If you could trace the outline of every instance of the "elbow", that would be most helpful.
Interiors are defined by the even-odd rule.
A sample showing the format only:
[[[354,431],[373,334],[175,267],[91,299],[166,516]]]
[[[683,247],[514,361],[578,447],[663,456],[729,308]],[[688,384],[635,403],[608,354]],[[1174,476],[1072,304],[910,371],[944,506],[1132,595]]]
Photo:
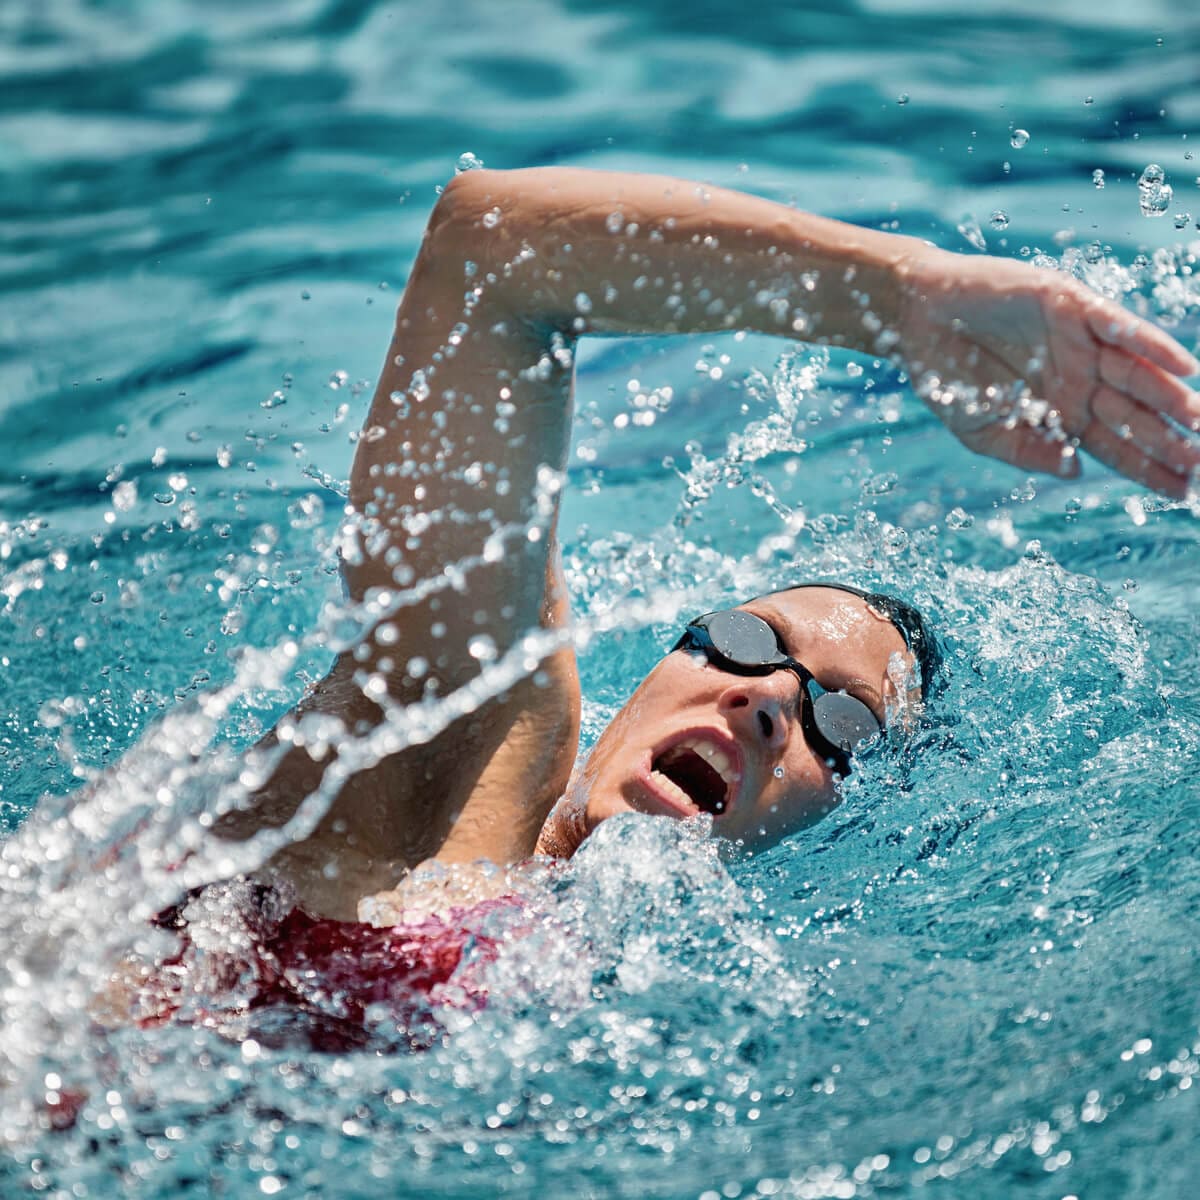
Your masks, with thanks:
[[[519,192],[512,186],[512,171],[473,170],[453,177],[445,186],[431,215],[425,234],[425,244],[439,255],[454,255],[478,260],[512,240],[512,229],[506,227]]]

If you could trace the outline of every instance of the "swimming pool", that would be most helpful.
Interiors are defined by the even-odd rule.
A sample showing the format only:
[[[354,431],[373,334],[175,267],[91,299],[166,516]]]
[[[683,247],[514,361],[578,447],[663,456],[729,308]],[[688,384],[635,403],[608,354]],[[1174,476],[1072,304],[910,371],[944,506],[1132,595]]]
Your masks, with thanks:
[[[563,547],[579,611],[588,739],[667,643],[676,613],[799,575],[837,574],[900,587],[940,621],[952,670],[937,722],[911,756],[869,755],[831,819],[753,861],[722,851],[690,828],[635,819],[610,822],[537,900],[551,919],[492,963],[488,1009],[440,1014],[447,1035],[422,1053],[317,1054],[190,1028],[96,1034],[86,1011],[105,954],[145,934],[139,917],[170,884],[155,867],[238,774],[239,754],[322,668],[322,611],[337,589],[332,545],[357,430],[411,255],[437,189],[468,150],[494,167],[556,162],[691,174],[956,248],[1054,258],[1197,341],[1194,67],[1200,20],[1183,4],[1107,13],[1093,4],[956,6],[928,0],[834,6],[463,4],[451,15],[413,4],[8,5],[0,23],[6,89],[0,102],[0,433],[0,816],[5,824],[2,922],[5,1184],[55,1195],[548,1195],[1181,1197],[1196,1171],[1197,980],[1200,566],[1195,515],[1091,467],[1081,481],[1031,480],[956,447],[882,367],[745,338],[597,343],[584,352]],[[74,824],[27,816],[43,792],[57,795],[139,747]],[[29,1126],[37,1102],[70,1086],[89,1094],[74,1129],[53,1135]],[[1162,216],[1143,216],[1137,178],[1158,162],[1175,192]],[[143,820],[151,834],[106,861],[121,832]],[[643,614],[623,637],[603,628],[635,603]],[[773,412],[806,450],[785,455]]]

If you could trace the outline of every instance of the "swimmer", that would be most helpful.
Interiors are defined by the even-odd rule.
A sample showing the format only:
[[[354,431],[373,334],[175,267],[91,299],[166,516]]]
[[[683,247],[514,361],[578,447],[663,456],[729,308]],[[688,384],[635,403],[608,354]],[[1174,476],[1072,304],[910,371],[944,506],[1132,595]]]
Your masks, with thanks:
[[[343,920],[402,912],[413,900],[405,882],[422,862],[515,864],[536,853],[568,857],[606,817],[632,811],[679,818],[709,812],[715,832],[755,848],[817,821],[837,803],[839,778],[852,768],[853,752],[930,685],[933,647],[920,617],[904,605],[831,585],[800,586],[692,619],[574,772],[581,700],[555,532],[571,422],[574,345],[584,335],[754,331],[890,357],[903,366],[930,408],[967,447],[1031,471],[1077,475],[1080,449],[1146,487],[1181,498],[1200,462],[1200,447],[1183,431],[1200,429],[1200,400],[1181,380],[1200,366],[1175,340],[1064,274],[1006,260],[949,253],[909,237],[862,229],[731,191],[668,178],[549,168],[461,174],[447,186],[434,209],[398,311],[394,335],[354,460],[349,499],[358,530],[342,567],[351,600],[381,609],[380,617],[265,742],[280,762],[250,806],[223,819],[218,832],[233,840],[285,824],[351,740],[381,726],[386,710],[456,693],[480,673],[479,647],[501,658],[533,630],[553,641],[504,692],[481,701],[442,732],[351,775],[314,831],[276,854],[259,876],[287,887],[307,913]],[[321,717],[334,718],[346,741],[312,739]]]

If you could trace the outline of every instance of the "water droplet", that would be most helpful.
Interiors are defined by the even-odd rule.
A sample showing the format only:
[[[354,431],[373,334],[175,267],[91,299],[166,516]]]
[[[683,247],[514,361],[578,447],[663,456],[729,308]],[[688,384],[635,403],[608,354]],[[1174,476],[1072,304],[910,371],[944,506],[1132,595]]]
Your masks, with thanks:
[[[1191,214],[1186,212],[1180,212],[1175,215],[1174,220],[1175,227],[1178,229],[1185,229],[1191,220]]]
[[[127,480],[117,484],[113,491],[113,506],[116,511],[126,512],[133,508],[137,500],[137,487],[136,482]]]
[[[262,409],[272,409],[283,405],[287,403],[287,396],[285,392],[281,390],[276,390],[259,404]]]
[[[1098,189],[1103,189],[1105,186],[1105,175],[1103,169],[1095,169],[1092,174],[1092,179],[1094,186]]]
[[[91,603],[98,605],[104,603],[105,599],[105,592],[98,590],[92,592],[89,598],[90,598]]]
[[[947,527],[954,530],[963,530],[973,527],[975,518],[960,507],[955,507],[947,513],[945,521]]]
[[[482,169],[484,165],[483,160],[470,151],[466,151],[459,156],[456,163],[455,171],[456,175],[464,173],[468,171]]]
[[[287,508],[290,526],[295,529],[311,529],[320,524],[324,514],[324,504],[320,497],[310,492],[297,500]]]
[[[987,249],[987,243],[975,217],[968,216],[958,226],[958,232],[975,248],[986,253]]]
[[[1151,162],[1144,170],[1138,181],[1139,203],[1142,214],[1147,217],[1159,217],[1165,214],[1170,205],[1173,195],[1173,189],[1165,180],[1165,173],[1162,167]]]
[[[1094,102],[1094,97],[1090,96],[1085,97],[1084,101],[1085,105],[1092,105]]]
[[[176,496],[174,492],[168,492],[164,493],[154,493],[154,500],[159,504],[165,506],[170,506],[174,504],[176,500]]]
[[[311,292],[306,289],[300,293],[300,297],[303,301],[307,301],[311,299]]]
[[[910,98],[907,93],[900,93],[897,97],[897,104],[902,106],[907,104]]]
[[[1009,222],[1008,214],[1002,210],[997,209],[992,214],[990,218],[990,224],[993,229],[1000,230],[1004,230],[1008,228]]]
[[[496,645],[492,638],[486,635],[478,635],[470,640],[468,648],[470,655],[478,661],[490,662],[495,660],[497,653]]]
[[[1024,147],[1028,142],[1030,138],[1030,133],[1026,130],[1018,128],[1013,130],[1010,138],[1010,142],[1013,148],[1019,149]]]

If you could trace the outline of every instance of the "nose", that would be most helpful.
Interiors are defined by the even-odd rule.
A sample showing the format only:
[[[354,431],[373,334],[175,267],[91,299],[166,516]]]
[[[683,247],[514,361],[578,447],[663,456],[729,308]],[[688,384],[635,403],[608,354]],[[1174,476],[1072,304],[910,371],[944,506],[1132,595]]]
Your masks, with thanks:
[[[718,712],[727,720],[735,735],[773,751],[781,750],[787,744],[796,710],[798,682],[790,672],[776,671],[769,675],[740,677],[719,696],[717,703]]]

